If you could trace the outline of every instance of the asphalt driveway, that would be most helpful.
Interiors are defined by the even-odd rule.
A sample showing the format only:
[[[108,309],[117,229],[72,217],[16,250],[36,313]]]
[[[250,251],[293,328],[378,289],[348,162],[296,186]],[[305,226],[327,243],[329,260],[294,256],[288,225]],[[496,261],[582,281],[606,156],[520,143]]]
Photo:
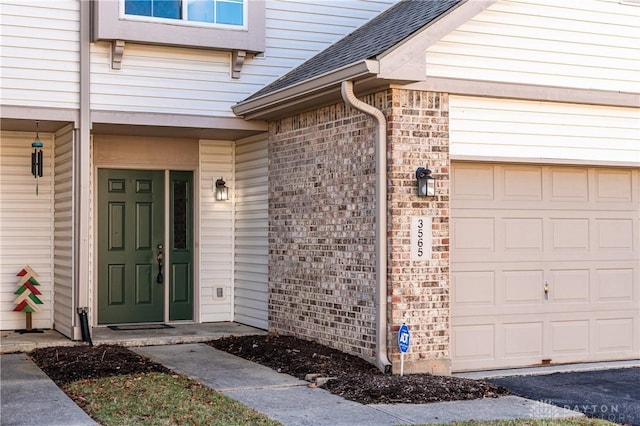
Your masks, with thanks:
[[[625,368],[621,369],[584,372],[560,373],[532,376],[518,376],[489,379],[489,381],[498,384],[507,388],[516,395],[584,413],[587,417],[595,417],[618,423],[640,426],[640,368]]]

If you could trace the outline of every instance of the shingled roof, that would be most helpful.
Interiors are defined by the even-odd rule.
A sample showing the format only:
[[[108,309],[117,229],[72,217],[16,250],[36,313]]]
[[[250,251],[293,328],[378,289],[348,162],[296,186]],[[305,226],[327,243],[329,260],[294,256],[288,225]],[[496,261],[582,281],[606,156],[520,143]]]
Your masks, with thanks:
[[[272,83],[247,98],[244,102],[288,87],[341,68],[359,61],[375,58],[456,7],[464,0],[402,0],[364,25],[313,57]]]

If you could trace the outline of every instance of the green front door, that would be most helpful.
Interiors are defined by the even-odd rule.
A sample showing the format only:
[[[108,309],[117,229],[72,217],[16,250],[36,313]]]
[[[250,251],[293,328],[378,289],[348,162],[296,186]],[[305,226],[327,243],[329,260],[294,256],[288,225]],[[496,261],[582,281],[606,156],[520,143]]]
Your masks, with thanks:
[[[99,169],[98,177],[98,323],[104,324],[158,322],[164,321],[165,280],[164,266],[158,260],[160,251],[164,256],[164,171]]]

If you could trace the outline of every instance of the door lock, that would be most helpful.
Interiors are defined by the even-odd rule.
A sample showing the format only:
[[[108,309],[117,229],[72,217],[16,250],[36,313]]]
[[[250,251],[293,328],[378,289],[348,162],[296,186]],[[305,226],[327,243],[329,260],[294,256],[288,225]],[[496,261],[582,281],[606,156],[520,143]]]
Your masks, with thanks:
[[[163,283],[164,280],[163,273],[164,258],[163,251],[163,244],[159,244],[157,245],[158,251],[157,258],[158,268],[158,272],[156,282],[159,283]]]

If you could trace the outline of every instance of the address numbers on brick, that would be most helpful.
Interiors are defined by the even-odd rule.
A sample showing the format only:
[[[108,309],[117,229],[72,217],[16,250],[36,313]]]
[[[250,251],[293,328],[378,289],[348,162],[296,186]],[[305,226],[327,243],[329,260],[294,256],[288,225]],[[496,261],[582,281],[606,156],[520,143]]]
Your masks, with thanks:
[[[428,260],[431,258],[432,240],[432,222],[431,217],[423,216],[413,216],[411,219],[411,261],[417,261]]]

